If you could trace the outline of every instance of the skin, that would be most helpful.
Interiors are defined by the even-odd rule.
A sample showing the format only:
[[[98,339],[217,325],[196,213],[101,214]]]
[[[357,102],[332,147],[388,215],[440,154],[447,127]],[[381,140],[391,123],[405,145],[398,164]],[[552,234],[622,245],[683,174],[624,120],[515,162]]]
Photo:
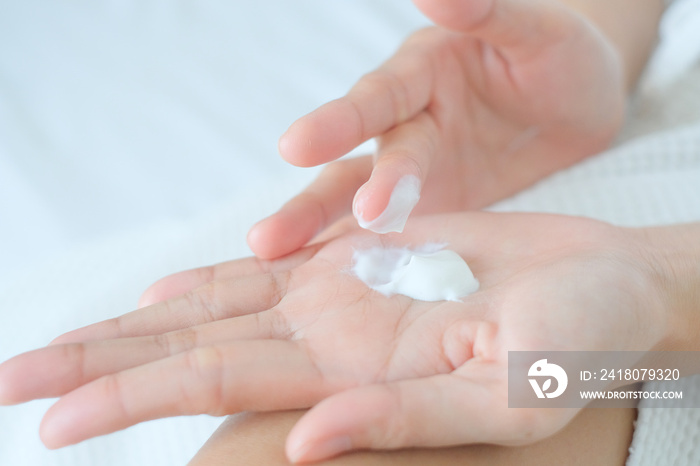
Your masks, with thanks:
[[[659,278],[665,259],[658,259],[648,230],[623,229],[588,219],[553,215],[464,213],[414,219],[403,235],[378,235],[348,224],[336,231],[337,236],[278,261],[238,260],[217,267],[186,272],[171,282],[198,286],[184,295],[62,336],[49,347],[20,355],[0,365],[0,404],[11,404],[44,397],[61,397],[44,418],[40,433],[45,444],[53,449],[158,417],[204,413],[219,415],[248,410],[264,411],[313,407],[291,430],[285,448],[292,461],[316,461],[353,449],[397,449],[409,446],[445,446],[472,443],[522,445],[546,438],[564,427],[578,413],[576,409],[507,409],[507,350],[647,350],[667,348],[670,341],[685,341],[670,307],[671,295],[665,278]],[[479,291],[458,302],[421,303],[402,296],[386,297],[370,290],[349,272],[353,248],[444,242],[466,259],[482,285]]]
[[[478,209],[515,193],[546,176],[608,147],[622,124],[626,96],[641,72],[655,41],[657,25],[663,9],[661,0],[571,0],[559,2],[552,0],[414,0],[415,5],[438,25],[410,36],[395,55],[375,71],[367,74],[343,97],[326,104],[293,123],[278,142],[283,159],[297,166],[327,165],[317,180],[278,212],[254,226],[248,235],[249,246],[258,257],[268,259],[283,256],[307,244],[315,235],[352,210],[357,218],[371,221],[382,213],[398,180],[411,174],[421,181],[421,199],[413,211],[419,214]],[[375,155],[333,162],[361,143],[375,137],[379,147]],[[635,21],[629,21],[629,11],[635,11]]]
[[[531,445],[516,447],[506,447],[491,445],[468,445],[456,447],[435,449],[417,448],[386,452],[356,452],[318,463],[325,466],[377,466],[392,465],[415,466],[421,465],[446,466],[463,465],[478,466],[483,465],[556,466],[564,464],[568,466],[621,466],[625,464],[634,429],[635,409],[584,409],[570,424],[553,436]],[[259,464],[273,466],[290,464],[284,453],[284,444],[286,436],[304,412],[300,410],[268,413],[249,413],[229,417],[192,460],[189,466],[229,466]]]
[[[550,216],[465,214],[414,221],[405,236],[381,238],[334,221],[349,211],[354,196],[354,212],[369,221],[381,213],[397,180],[408,173],[419,177],[423,186],[417,214],[478,208],[504,197],[609,145],[621,123],[625,96],[645,63],[661,9],[659,0],[630,5],[630,0],[575,2],[495,0],[415,0],[418,7],[441,27],[418,32],[381,68],[363,78],[346,97],[330,103],[295,123],[279,142],[281,155],[295,165],[310,166],[333,161],[367,138],[378,137],[378,155],[330,164],[313,185],[251,231],[248,242],[259,257],[271,259],[299,251],[276,261],[245,260],[179,274],[157,284],[143,296],[145,309],[65,335],[49,347],[21,355],[0,366],[0,403],[9,404],[42,397],[61,396],[42,424],[42,438],[49,447],[58,447],[161,416],[314,407],[294,426],[286,442],[286,456],[295,461],[315,461],[352,449],[397,449],[409,446],[438,446],[485,442],[516,446],[542,439],[563,428],[576,414],[576,410],[507,410],[505,402],[505,352],[509,349],[689,349],[698,342],[697,308],[697,270],[653,238],[664,237],[687,243],[698,233],[621,229],[589,220]],[[445,240],[470,261],[483,289],[462,303],[429,304],[373,295],[347,275],[350,247],[357,244],[402,243]],[[628,22],[626,6],[634,6],[640,17]],[[322,230],[314,245],[299,249]]]

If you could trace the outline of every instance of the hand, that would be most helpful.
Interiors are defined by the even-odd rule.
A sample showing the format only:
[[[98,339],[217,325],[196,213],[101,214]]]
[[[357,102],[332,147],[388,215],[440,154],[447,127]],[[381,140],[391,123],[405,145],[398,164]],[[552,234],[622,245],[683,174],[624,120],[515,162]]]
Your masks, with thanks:
[[[294,123],[280,140],[279,149],[286,161],[299,166],[314,166],[335,160],[366,140],[377,137],[378,154],[330,163],[313,184],[283,207],[280,211],[256,225],[249,234],[249,245],[258,257],[268,259],[282,256],[307,244],[316,234],[349,212],[354,195],[354,215],[365,222],[374,221],[385,209],[399,179],[413,180],[422,195],[414,213],[423,214],[480,208],[512,194],[542,178],[608,146],[623,122],[625,90],[622,61],[610,42],[585,18],[556,1],[478,0],[414,0],[418,7],[441,27],[426,28],[409,38],[396,54],[379,69],[363,77],[346,96],[325,105]],[[410,203],[402,208],[405,219],[412,207]]]
[[[40,435],[52,449],[160,417],[205,413],[220,415],[246,410],[280,410],[315,406],[290,433],[286,449],[291,460],[317,460],[349,449],[484,443],[515,444],[535,441],[560,429],[574,416],[575,410],[509,410],[507,406],[507,350],[649,350],[659,342],[666,327],[662,294],[639,250],[639,232],[581,218],[548,215],[473,213],[414,218],[402,236],[380,236],[356,227],[327,242],[308,247],[284,259],[270,262],[245,259],[179,274],[155,284],[148,300],[181,292],[186,294],[64,335],[45,348],[22,354],[0,365],[0,404],[11,404],[44,397],[62,397],[45,415]],[[369,289],[349,272],[353,249],[383,245],[416,245],[429,241],[444,242],[468,261],[482,288],[460,302],[419,302],[403,296],[386,297]]]

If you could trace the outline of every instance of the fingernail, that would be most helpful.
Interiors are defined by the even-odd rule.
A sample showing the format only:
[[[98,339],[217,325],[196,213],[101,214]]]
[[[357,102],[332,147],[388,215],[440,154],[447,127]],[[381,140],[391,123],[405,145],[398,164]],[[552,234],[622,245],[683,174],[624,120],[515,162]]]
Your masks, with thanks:
[[[13,380],[13,366],[17,368],[16,364],[13,364],[13,359],[0,364],[0,406],[5,406],[12,405],[17,403],[17,398],[12,386],[8,379]]]
[[[384,211],[376,218],[370,221],[366,221],[363,217],[362,207],[357,201],[354,206],[355,212],[355,216],[360,227],[382,234],[393,232],[402,232],[408,218],[413,209],[420,199],[420,189],[421,185],[420,181],[417,177],[410,175],[406,175],[399,180],[393,190],[388,204]]]
[[[347,436],[332,437],[319,442],[311,442],[303,444],[297,449],[290,453],[290,461],[294,463],[301,462],[311,462],[329,458],[352,449],[352,444],[351,439]]]
[[[353,209],[353,213],[354,217],[359,221],[357,222],[367,222],[364,218],[364,205],[363,207],[364,202],[358,200],[354,202]]]

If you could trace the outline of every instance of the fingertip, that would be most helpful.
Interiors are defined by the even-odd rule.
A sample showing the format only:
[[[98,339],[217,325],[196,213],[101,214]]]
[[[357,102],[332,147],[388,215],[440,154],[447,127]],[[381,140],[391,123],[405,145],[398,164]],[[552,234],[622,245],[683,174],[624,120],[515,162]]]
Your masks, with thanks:
[[[53,450],[65,445],[60,440],[60,436],[63,426],[55,426],[60,421],[60,417],[58,418],[54,415],[56,404],[56,402],[46,413],[41,421],[39,428],[39,437],[46,448]]]
[[[91,324],[67,332],[53,339],[47,346],[52,346],[70,344],[96,340],[99,339],[116,338],[112,333],[105,333],[103,325],[107,322],[113,324],[119,319],[113,318],[105,321]]]
[[[407,220],[420,198],[421,182],[415,175],[404,175],[396,181],[395,174],[391,174],[387,179],[386,173],[377,176],[373,173],[372,179],[358,190],[353,203],[353,213],[361,227],[382,234],[393,232],[402,232]]]
[[[396,446],[384,443],[383,435],[374,429],[378,425],[384,425],[384,421],[390,417],[395,404],[388,397],[387,391],[378,386],[365,386],[338,393],[320,402],[302,417],[293,428],[287,438],[285,449],[290,461],[297,463],[313,462],[330,458],[354,449],[379,448],[394,448]],[[373,438],[373,434],[379,434],[379,438]]]
[[[292,124],[279,139],[278,144],[278,151],[283,160],[295,166],[304,167],[313,166],[306,163],[304,156],[304,138],[303,125],[300,129],[299,127],[298,121]],[[310,146],[310,141],[307,136],[306,146]]]
[[[47,449],[51,450],[55,450],[60,448],[64,446],[61,442],[58,441],[52,431],[48,433],[45,433],[45,429],[40,429],[39,435],[41,441]]]
[[[18,355],[0,364],[0,406],[9,406],[24,403],[34,399],[43,398],[40,393],[44,390],[45,386],[43,375],[47,371],[37,370],[40,363],[35,357],[38,350],[28,352]]]
[[[364,136],[358,128],[359,123],[348,123],[358,118],[351,103],[338,99],[325,104],[309,114],[294,122],[280,138],[278,142],[278,149],[283,159],[293,165],[300,167],[311,167],[332,161],[346,154],[364,141]]]
[[[58,336],[51,340],[47,346],[53,346],[70,343],[73,343],[82,340],[77,336],[83,328],[79,328],[65,333]]]
[[[366,222],[370,222],[378,217],[385,209],[391,193],[391,188],[388,190],[377,187],[375,183],[368,181],[359,188],[354,197],[352,205],[353,214],[359,223]]]
[[[294,426],[286,438],[285,451],[288,459],[294,464],[299,464],[315,462],[331,458],[352,449],[352,439],[337,426],[333,426],[333,419],[328,417],[325,409],[318,410],[312,407]],[[325,399],[321,404],[327,404]]]
[[[18,403],[16,395],[13,390],[12,377],[12,359],[1,364],[0,365],[0,406],[10,406]]]
[[[469,29],[482,22],[489,14],[492,8],[493,0],[413,0],[413,2],[418,9],[436,24],[451,30],[461,31]]]
[[[313,113],[294,122],[280,138],[278,142],[278,150],[283,160],[295,166],[306,168],[315,166],[324,162],[324,160],[318,160],[318,154],[323,152],[323,142],[318,136],[316,126],[313,121]]]
[[[322,441],[309,444],[294,445],[286,449],[287,455],[291,463],[298,464],[311,463],[331,458],[353,449],[352,440],[347,436],[339,436],[326,439]]]
[[[6,386],[5,387],[6,383],[0,378],[0,406],[10,406],[15,404]]]
[[[279,250],[277,244],[270,241],[269,226],[270,222],[270,218],[266,218],[254,225],[248,233],[247,238],[248,245],[256,257],[263,260],[269,260],[274,259],[282,255]]]
[[[151,285],[145,290],[139,299],[138,304],[138,309],[148,307],[183,295],[203,285],[212,281],[216,278],[216,266],[208,266],[183,271],[172,274],[162,278]]]
[[[172,274],[158,280],[147,288],[140,297],[137,305],[139,309],[159,303],[184,294],[201,285],[202,283],[202,274],[198,272],[203,269],[193,269]]]
[[[96,403],[95,398],[83,386],[62,397],[48,409],[41,422],[39,429],[39,435],[42,442],[48,449],[57,449],[76,444],[93,437],[110,433],[118,429],[110,427],[109,413],[105,411],[100,403]]]
[[[294,464],[300,464],[312,461],[316,456],[313,451],[320,438],[324,434],[318,428],[317,422],[315,422],[318,405],[303,415],[295,424],[287,436],[285,443],[285,453],[290,462]],[[318,404],[323,404],[328,400],[323,400]]]
[[[258,259],[267,260],[271,260],[280,258],[297,250],[304,246],[313,236],[315,232],[313,228],[301,221],[296,222],[283,210],[272,216],[262,220],[252,227],[247,236],[247,241],[249,246]]]
[[[142,294],[139,299],[137,303],[137,307],[138,309],[146,307],[165,300],[161,298],[161,296],[156,287],[159,282],[158,282],[148,287]]]
[[[71,442],[66,442],[63,435],[70,430],[70,425],[68,425],[64,416],[58,416],[54,415],[54,405],[45,415],[40,424],[39,433],[40,438],[45,447],[51,450],[58,449],[71,444]]]

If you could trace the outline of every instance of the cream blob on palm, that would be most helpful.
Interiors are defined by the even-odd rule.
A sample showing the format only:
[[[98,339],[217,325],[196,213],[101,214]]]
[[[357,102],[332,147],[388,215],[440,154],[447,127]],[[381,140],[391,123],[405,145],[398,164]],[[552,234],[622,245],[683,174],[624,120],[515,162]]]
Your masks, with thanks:
[[[420,181],[417,177],[410,175],[406,175],[399,179],[390,196],[390,199],[385,209],[378,217],[371,221],[365,221],[362,212],[355,212],[355,216],[361,228],[367,229],[380,234],[385,234],[391,232],[402,232],[404,227],[411,212],[420,199]]]
[[[358,278],[371,288],[387,296],[398,294],[422,301],[456,301],[478,290],[479,284],[466,262],[456,252],[444,249],[439,245],[429,244],[414,250],[403,248],[386,248],[376,247],[362,251],[356,251],[354,255],[354,271]]]

